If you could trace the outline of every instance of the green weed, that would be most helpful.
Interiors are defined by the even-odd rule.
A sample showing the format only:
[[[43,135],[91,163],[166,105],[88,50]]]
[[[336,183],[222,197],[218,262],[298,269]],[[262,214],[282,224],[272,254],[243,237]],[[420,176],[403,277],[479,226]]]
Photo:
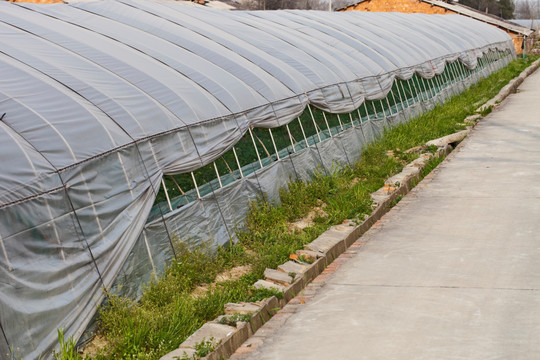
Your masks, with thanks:
[[[72,337],[65,339],[63,329],[59,329],[57,330],[60,347],[60,353],[55,350],[53,352],[53,360],[78,360],[83,358],[79,355],[76,349],[76,343]]]
[[[236,323],[239,322],[248,322],[250,321],[252,317],[252,313],[247,313],[249,314],[236,314],[227,316],[223,316],[218,322],[222,324],[236,327]]]

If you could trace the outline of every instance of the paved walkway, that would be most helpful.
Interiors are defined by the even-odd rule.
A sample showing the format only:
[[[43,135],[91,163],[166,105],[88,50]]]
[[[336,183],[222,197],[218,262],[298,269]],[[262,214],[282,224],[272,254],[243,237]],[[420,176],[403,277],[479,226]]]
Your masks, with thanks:
[[[438,360],[447,359],[540,359],[540,70],[522,83],[519,93],[509,97],[501,108],[482,121],[456,151],[380,221],[336,264],[342,264],[308,300],[294,303],[282,314],[278,314],[274,323],[283,324],[278,329],[269,322],[270,329],[263,328],[240,349],[233,359],[265,360],[270,359],[397,359],[401,360],[420,359]],[[251,354],[239,355],[259,345]]]

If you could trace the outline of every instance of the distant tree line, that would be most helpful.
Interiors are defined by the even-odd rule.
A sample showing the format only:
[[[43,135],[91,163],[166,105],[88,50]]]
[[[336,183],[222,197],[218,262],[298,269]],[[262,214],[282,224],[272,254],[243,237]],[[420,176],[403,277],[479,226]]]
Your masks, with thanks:
[[[516,1],[515,6],[515,19],[540,19],[540,0],[522,0],[520,1]]]
[[[540,18],[540,0],[516,0],[516,3],[512,0],[459,0],[459,3],[471,7],[480,11],[507,19],[523,19]],[[244,9],[257,10],[297,9],[320,10],[329,10],[329,0],[240,0],[240,7]],[[332,9],[338,9],[342,8],[351,3],[350,0],[332,0]]]
[[[289,9],[305,9],[309,4],[309,0],[302,1],[300,0],[243,0],[242,3],[243,7],[252,10],[266,10]]]
[[[473,8],[483,12],[498,16],[504,19],[513,19],[515,6],[513,0],[460,0],[459,3]]]
[[[326,0],[241,0],[241,7],[252,10],[267,10],[290,9],[324,10],[329,10],[329,2]],[[332,0],[332,6],[334,9],[346,6],[348,0]]]

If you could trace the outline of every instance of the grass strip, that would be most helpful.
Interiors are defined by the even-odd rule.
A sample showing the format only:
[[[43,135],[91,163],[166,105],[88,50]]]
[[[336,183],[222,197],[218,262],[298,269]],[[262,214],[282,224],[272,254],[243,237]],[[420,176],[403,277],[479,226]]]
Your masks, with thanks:
[[[259,300],[275,294],[265,290],[256,290],[251,285],[263,276],[264,268],[275,268],[288,259],[289,255],[313,240],[332,225],[341,223],[346,219],[363,218],[372,212],[370,194],[383,186],[386,179],[402,170],[403,166],[417,157],[403,151],[424,144],[429,140],[441,137],[466,128],[462,121],[474,112],[477,107],[496,95],[500,89],[529,65],[535,59],[517,60],[426,114],[386,131],[382,138],[366,147],[359,161],[352,166],[333,171],[330,175],[318,174],[308,183],[292,180],[288,190],[281,190],[281,205],[270,204],[262,199],[252,203],[244,228],[238,235],[240,241],[235,245],[215,251],[207,243],[190,249],[178,243],[178,258],[166,269],[164,274],[146,286],[142,297],[138,303],[126,298],[111,297],[107,306],[100,308],[100,337],[104,344],[85,359],[157,359],[176,348],[191,334],[206,322],[214,319],[224,312],[224,303]],[[236,279],[215,283],[216,275],[233,268],[249,265],[249,272]],[[291,223],[309,214],[314,208],[319,208],[311,226],[300,230],[291,228]],[[55,355],[57,359],[82,359],[81,355],[63,355]]]

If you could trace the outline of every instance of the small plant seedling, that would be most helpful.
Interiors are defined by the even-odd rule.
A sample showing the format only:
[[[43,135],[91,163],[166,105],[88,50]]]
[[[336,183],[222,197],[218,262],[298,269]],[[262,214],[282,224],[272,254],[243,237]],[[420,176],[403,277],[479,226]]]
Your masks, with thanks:
[[[238,322],[249,322],[251,319],[253,314],[252,313],[249,313],[245,314],[236,314],[228,316],[223,316],[219,321],[220,324],[232,326],[236,326],[237,321]]]
[[[63,329],[57,329],[60,348],[60,352],[56,352],[56,350],[53,350],[53,360],[82,360],[82,356],[77,353],[75,340],[71,336],[66,340]]]
[[[297,275],[295,272],[289,272],[288,274],[291,278],[293,282],[294,282]]]
[[[273,288],[268,289],[264,288],[260,288],[258,289],[253,287],[251,290],[251,297],[247,300],[253,302],[262,300],[274,296],[279,299],[282,299],[284,295],[283,292]]]
[[[308,264],[312,264],[313,263],[313,259],[311,258],[307,258],[306,256],[302,255],[301,254],[298,258],[298,261],[302,263]]]
[[[396,205],[402,200],[403,196],[404,195],[397,195],[392,202],[392,206],[395,206]]]
[[[212,337],[208,340],[204,339],[200,342],[194,345],[196,352],[195,354],[196,358],[202,358],[213,352],[219,343],[220,342],[216,343],[213,341],[215,341],[214,337]]]

